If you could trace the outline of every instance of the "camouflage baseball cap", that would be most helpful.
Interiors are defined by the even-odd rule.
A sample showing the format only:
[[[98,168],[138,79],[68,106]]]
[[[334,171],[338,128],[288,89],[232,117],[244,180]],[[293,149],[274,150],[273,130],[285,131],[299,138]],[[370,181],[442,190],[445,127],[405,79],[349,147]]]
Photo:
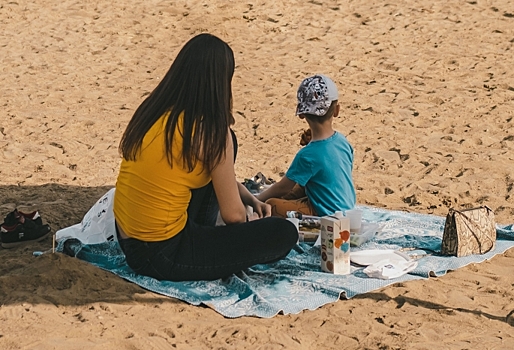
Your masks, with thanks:
[[[296,110],[296,115],[305,114],[309,114],[319,116],[324,116],[328,111],[333,101],[338,99],[338,91],[334,82],[325,75],[317,74],[303,80],[298,89],[297,96],[298,102]]]

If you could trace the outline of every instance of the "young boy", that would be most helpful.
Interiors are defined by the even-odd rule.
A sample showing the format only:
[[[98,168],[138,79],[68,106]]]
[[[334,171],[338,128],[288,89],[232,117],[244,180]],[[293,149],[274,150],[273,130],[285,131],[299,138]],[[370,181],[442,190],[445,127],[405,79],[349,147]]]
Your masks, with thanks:
[[[300,119],[305,119],[311,131],[311,139],[301,141],[307,145],[297,153],[286,174],[281,180],[257,196],[259,200],[264,201],[272,206],[272,216],[286,217],[286,211],[296,211],[306,215],[324,216],[333,214],[335,211],[352,209],[357,201],[352,178],[353,160],[353,149],[345,137],[333,129],[332,124],[334,118],[338,116],[339,110],[337,87],[331,79],[323,75],[314,75],[303,80],[297,91],[298,102],[296,112]]]

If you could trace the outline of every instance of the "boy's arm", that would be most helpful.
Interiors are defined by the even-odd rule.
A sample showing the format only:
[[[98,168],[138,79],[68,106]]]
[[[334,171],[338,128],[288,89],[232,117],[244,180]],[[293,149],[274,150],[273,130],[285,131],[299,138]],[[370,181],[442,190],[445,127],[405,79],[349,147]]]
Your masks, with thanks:
[[[285,176],[281,180],[273,185],[255,197],[263,202],[264,202],[270,198],[279,198],[285,195],[291,191],[296,183]]]

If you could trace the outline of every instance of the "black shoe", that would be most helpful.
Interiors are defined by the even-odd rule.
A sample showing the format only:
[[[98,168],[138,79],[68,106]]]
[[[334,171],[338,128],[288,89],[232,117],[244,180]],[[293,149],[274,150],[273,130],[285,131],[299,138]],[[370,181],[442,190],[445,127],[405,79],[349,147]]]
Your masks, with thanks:
[[[262,184],[257,182],[252,179],[244,179],[243,185],[248,189],[250,193],[254,194],[258,194],[263,191],[264,187]]]
[[[258,172],[253,178],[247,179],[244,180],[243,185],[253,194],[257,194],[263,191],[268,186],[276,182],[274,180],[270,178],[266,178],[261,172]]]
[[[38,211],[35,211],[30,213],[26,213],[22,212],[17,209],[15,209],[15,210],[9,213],[4,219],[4,221],[2,225],[8,226],[9,227],[14,226],[19,223],[22,223],[27,219],[34,221],[37,225],[42,225],[42,220]]]
[[[2,243],[2,248],[11,248],[25,243],[41,241],[49,235],[51,228],[47,225],[39,225],[34,220],[27,219],[22,223],[18,223],[12,226],[1,225],[0,232],[0,236]]]
[[[253,178],[253,179],[256,183],[260,183],[262,185],[271,185],[275,183],[276,181],[271,178],[268,178],[265,176],[260,172],[258,172]]]

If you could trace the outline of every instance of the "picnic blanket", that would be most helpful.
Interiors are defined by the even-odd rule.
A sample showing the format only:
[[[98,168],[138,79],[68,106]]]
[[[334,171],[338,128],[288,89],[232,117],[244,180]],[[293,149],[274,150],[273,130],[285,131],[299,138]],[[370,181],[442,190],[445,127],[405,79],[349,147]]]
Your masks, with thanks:
[[[135,274],[127,265],[123,253],[115,241],[96,244],[83,244],[78,239],[61,240],[57,247],[58,251],[72,251],[76,257],[113,273],[150,291],[179,299],[194,305],[205,304],[225,316],[232,318],[246,316],[269,318],[281,313],[286,314],[295,314],[305,310],[313,310],[342,298],[351,298],[356,295],[372,291],[394,283],[420,279],[443,275],[449,270],[454,270],[472,263],[479,263],[505,251],[514,246],[514,226],[510,225],[497,225],[498,240],[495,249],[485,254],[460,257],[425,256],[418,260],[418,266],[412,271],[398,278],[387,280],[370,278],[362,271],[363,267],[352,267],[352,274],[343,276],[325,273],[320,270],[320,247],[305,243],[299,243],[285,259],[276,263],[257,265],[228,278],[211,281],[181,282],[159,281],[148,277]],[[364,249],[385,249],[418,248],[408,253],[417,254],[440,250],[445,218],[433,215],[403,212],[363,206],[359,206],[363,211],[363,221],[381,224],[382,230],[372,240],[353,250]]]

